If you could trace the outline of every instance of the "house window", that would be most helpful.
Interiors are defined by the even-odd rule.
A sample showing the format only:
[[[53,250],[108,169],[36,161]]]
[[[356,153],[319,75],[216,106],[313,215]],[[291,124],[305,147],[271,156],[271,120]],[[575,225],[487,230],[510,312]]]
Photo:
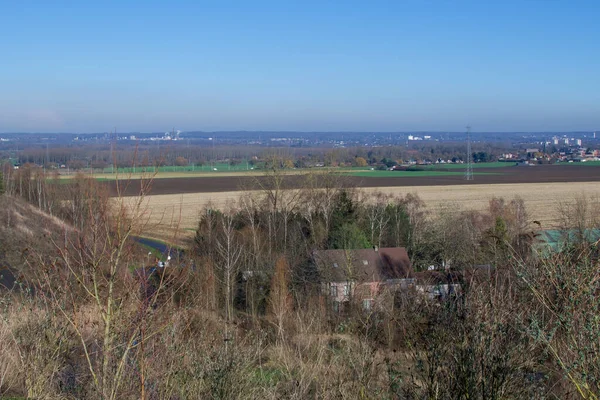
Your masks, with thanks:
[[[340,302],[338,301],[334,301],[333,304],[333,311],[337,313],[340,311]]]
[[[363,310],[368,311],[370,311],[372,307],[372,299],[364,299],[363,302]]]
[[[345,284],[343,287],[343,295],[346,296],[350,296],[350,286],[349,284]]]
[[[338,289],[336,285],[331,285],[330,288],[330,296],[333,297],[337,297],[338,294],[337,289]]]

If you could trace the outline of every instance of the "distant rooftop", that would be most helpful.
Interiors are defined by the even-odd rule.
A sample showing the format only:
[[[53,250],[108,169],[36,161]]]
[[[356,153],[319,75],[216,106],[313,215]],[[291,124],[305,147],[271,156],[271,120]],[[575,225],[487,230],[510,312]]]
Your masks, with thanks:
[[[582,240],[591,244],[600,241],[600,228],[594,228],[592,229],[586,229],[582,231],[576,229],[562,230],[546,230],[541,232],[537,238],[541,247],[544,248],[548,248],[554,251],[560,251],[572,244],[581,243]]]

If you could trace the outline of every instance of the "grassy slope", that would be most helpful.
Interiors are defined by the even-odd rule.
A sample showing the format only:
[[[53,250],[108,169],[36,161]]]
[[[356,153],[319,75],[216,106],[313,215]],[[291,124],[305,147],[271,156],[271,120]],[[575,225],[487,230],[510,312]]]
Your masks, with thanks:
[[[334,169],[333,171],[352,176],[367,177],[387,177],[391,176],[396,177],[416,177],[445,176],[460,175],[465,174],[463,170],[446,171],[434,170],[398,171],[386,171],[374,170],[363,168],[345,168],[343,169]],[[263,176],[266,172],[262,170],[255,170],[253,171],[236,171],[214,172],[158,172],[154,178],[155,179],[184,178],[191,178],[195,177],[202,178],[213,178],[237,176]],[[119,173],[118,179],[123,180],[132,179],[139,179],[143,177],[150,178],[153,174],[129,173]],[[101,181],[108,181],[117,179],[116,174],[93,174],[94,178]],[[301,169],[290,170],[283,172],[287,175],[299,175],[306,174],[312,171],[319,171],[321,170]],[[67,180],[73,176],[68,175],[60,177]],[[475,172],[475,174],[490,174],[488,173],[479,173]]]
[[[473,166],[474,169],[483,168],[499,168],[515,166],[518,163],[514,162],[488,162],[486,163],[474,163]],[[444,169],[452,170],[461,169],[465,169],[467,164],[431,164],[433,165],[424,166],[424,168],[429,169],[443,170]]]
[[[125,168],[119,168],[119,173],[138,173],[143,171],[152,173],[157,171],[160,173],[202,172],[210,173],[213,172],[242,171],[250,171],[252,167],[244,161],[242,164],[230,165],[226,163],[214,163],[210,165],[196,166],[173,166],[151,167],[139,167],[135,168],[131,167]],[[114,169],[110,167],[103,169],[103,174],[114,174]]]
[[[439,171],[435,170],[415,171],[380,171],[376,170],[374,171],[367,171],[351,172],[350,175],[352,176],[367,177],[425,177],[448,176],[458,176],[466,174],[464,171]],[[474,175],[489,175],[494,173],[481,173],[475,172]]]
[[[585,166],[596,167],[600,166],[600,161],[588,161],[584,162],[571,162],[573,163],[566,162],[562,162],[558,165],[564,165],[581,166]]]

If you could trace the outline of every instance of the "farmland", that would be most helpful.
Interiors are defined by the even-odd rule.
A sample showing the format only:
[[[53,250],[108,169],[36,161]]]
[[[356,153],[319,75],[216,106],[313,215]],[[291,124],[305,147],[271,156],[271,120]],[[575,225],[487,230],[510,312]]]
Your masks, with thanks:
[[[379,191],[383,193],[398,196],[414,193],[420,196],[430,211],[445,209],[452,210],[485,210],[491,197],[504,197],[507,201],[520,196],[525,202],[530,220],[540,221],[543,227],[554,227],[559,221],[558,209],[561,204],[582,196],[600,199],[600,182],[587,182],[583,183],[559,183],[505,184],[490,185],[484,184],[464,185],[453,185],[385,187],[361,188],[369,192]],[[181,228],[187,235],[191,234],[197,223],[200,210],[209,203],[216,207],[223,207],[238,200],[242,194],[238,191],[191,193],[152,195],[147,198],[147,214],[153,227],[160,226],[160,233],[153,236],[165,238],[172,235],[175,227]]]
[[[464,181],[462,171],[445,172],[435,171],[393,171],[341,170],[337,173],[339,178],[351,186],[367,188],[390,187],[409,187],[459,185],[481,185],[514,184],[588,182],[600,182],[600,167],[589,167],[581,164],[576,166],[565,165],[515,166],[500,168],[480,168],[474,171],[474,181]],[[155,195],[194,193],[231,192],[253,187],[265,182],[264,172],[252,171],[252,175],[231,173],[214,174],[209,176],[180,175],[176,173],[172,175],[158,174],[165,179],[155,179],[150,194]],[[126,196],[133,196],[139,194],[139,182],[135,176],[124,176],[125,180],[120,185],[125,189],[120,192]],[[302,185],[307,170],[293,170],[294,174],[284,177],[285,185],[290,188],[296,188]],[[114,190],[117,184],[112,181],[106,183]]]
[[[558,206],[582,196],[600,199],[600,169],[586,166],[560,166],[519,167],[479,169],[486,175],[476,175],[473,181],[465,181],[461,175],[419,175],[412,177],[390,171],[371,171],[379,174],[360,176],[345,176],[346,183],[368,192],[379,191],[393,196],[415,193],[421,197],[430,211],[443,209],[484,210],[492,197],[503,197],[507,200],[519,197],[524,200],[531,220],[540,221],[544,227],[553,227],[559,222]],[[153,236],[165,238],[173,235],[175,227],[181,228],[185,235],[191,235],[196,225],[199,211],[209,203],[219,208],[239,200],[242,188],[255,189],[263,177],[231,176],[221,176],[212,178],[195,177],[163,179],[156,180],[147,201],[147,213],[151,223],[155,226]],[[286,186],[292,189],[301,185],[301,176],[286,176]],[[136,181],[132,181],[124,192],[127,197],[136,194]],[[109,182],[113,189],[115,183]]]

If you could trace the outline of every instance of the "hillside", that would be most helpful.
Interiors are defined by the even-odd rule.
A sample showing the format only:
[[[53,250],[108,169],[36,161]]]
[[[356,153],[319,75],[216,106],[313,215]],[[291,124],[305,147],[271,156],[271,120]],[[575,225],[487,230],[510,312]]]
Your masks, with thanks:
[[[31,250],[35,249],[36,253],[45,254],[52,254],[55,250],[54,243],[59,243],[61,239],[64,241],[66,233],[74,231],[70,226],[56,217],[49,215],[20,199],[3,195],[0,199],[0,288],[12,287],[17,280],[30,274],[27,261],[32,255]]]

